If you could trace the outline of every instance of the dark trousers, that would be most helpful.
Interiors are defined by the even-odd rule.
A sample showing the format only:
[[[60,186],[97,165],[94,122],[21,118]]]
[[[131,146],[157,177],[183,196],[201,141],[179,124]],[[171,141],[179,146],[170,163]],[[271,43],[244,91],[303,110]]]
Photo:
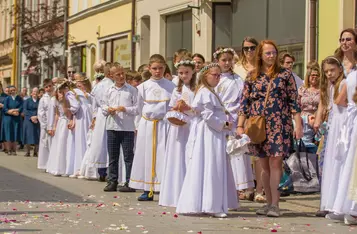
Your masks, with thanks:
[[[126,182],[128,183],[130,178],[133,161],[134,153],[134,139],[135,137],[134,132],[123,131],[119,131],[107,130],[107,139],[109,159],[109,177],[107,181],[117,183],[118,181],[118,168],[120,153],[120,145],[123,149],[124,158],[126,173]]]

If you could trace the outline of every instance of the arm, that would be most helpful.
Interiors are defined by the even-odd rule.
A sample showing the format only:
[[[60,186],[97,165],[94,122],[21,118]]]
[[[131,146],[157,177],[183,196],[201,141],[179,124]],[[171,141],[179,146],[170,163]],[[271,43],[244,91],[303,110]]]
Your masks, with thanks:
[[[303,134],[302,122],[301,115],[301,110],[300,106],[298,102],[298,95],[297,88],[294,76],[291,74],[288,79],[287,86],[288,104],[290,108],[291,113],[293,116],[295,123],[295,129],[294,134],[296,139],[298,139],[302,138]]]
[[[28,100],[30,100],[28,98],[27,100],[25,102],[24,100],[23,106],[23,110],[24,116],[29,118],[32,117],[31,113],[28,109],[28,102],[30,101],[27,101]]]
[[[18,108],[19,113],[22,113],[23,111],[23,104],[24,102],[22,98],[18,96],[17,95],[19,103]]]
[[[342,87],[341,91],[340,91],[338,96],[334,101],[335,104],[340,106],[347,107],[347,86],[346,82],[345,82]]]
[[[128,107],[125,107],[125,112],[130,115],[134,116],[138,115],[138,108],[137,103],[138,105],[137,97],[138,99],[138,93],[136,89],[132,89],[132,95],[131,99],[132,99],[131,101],[132,105]]]
[[[238,112],[238,116],[237,132],[236,130],[237,135],[240,135],[244,133],[244,127],[247,116],[249,116],[251,102],[250,98],[251,88],[251,83],[250,85],[249,81],[246,81],[244,85],[243,93],[242,97],[240,101],[240,106]]]
[[[214,107],[211,103],[207,103],[203,105],[204,110],[201,113],[201,115],[204,120],[207,124],[208,126],[215,130],[219,132],[223,131],[224,127],[225,127],[226,121],[225,119],[221,119],[214,115]]]
[[[48,105],[47,112],[47,130],[53,130],[55,129],[55,125],[56,109],[56,99],[52,98],[51,99]]]
[[[108,116],[110,115],[109,110],[109,99],[110,93],[108,89],[108,92],[105,93],[103,98],[102,101],[101,108],[102,106],[102,112],[104,116]]]
[[[76,114],[77,112],[80,108],[80,104],[76,97],[74,93],[70,92],[69,91],[66,95],[66,100],[67,98],[70,108],[69,106],[69,110],[70,110],[72,114]]]
[[[321,98],[320,100],[317,112],[315,118],[314,126],[313,127],[315,131],[316,132],[317,132],[320,126],[323,121],[323,114],[325,110],[325,109],[322,103]]]

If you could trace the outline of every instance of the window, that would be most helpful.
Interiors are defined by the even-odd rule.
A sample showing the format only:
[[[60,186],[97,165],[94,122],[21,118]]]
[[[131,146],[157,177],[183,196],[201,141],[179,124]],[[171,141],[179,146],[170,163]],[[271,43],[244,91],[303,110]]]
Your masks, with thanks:
[[[304,53],[306,1],[286,0],[232,0],[232,3],[215,3],[213,6],[213,50],[219,46],[228,46],[240,51],[241,43],[246,36],[250,36],[255,37],[258,41],[266,38],[274,40],[280,48],[278,49],[286,50],[296,55],[296,67],[302,66],[304,59]],[[297,68],[298,72],[303,69]],[[300,77],[303,74],[298,73]]]
[[[107,62],[118,62],[125,68],[130,68],[131,64],[131,43],[127,36],[124,37],[116,38],[100,42],[100,48],[101,58],[102,58]]]
[[[178,49],[185,48],[190,51],[192,50],[192,11],[187,11],[180,13],[166,16],[166,55],[167,63],[173,70],[173,55]]]
[[[81,72],[85,73],[87,70],[86,64],[87,60],[86,51],[86,46],[85,45],[81,46],[74,47],[71,49],[72,57],[72,65],[74,68],[76,72]]]

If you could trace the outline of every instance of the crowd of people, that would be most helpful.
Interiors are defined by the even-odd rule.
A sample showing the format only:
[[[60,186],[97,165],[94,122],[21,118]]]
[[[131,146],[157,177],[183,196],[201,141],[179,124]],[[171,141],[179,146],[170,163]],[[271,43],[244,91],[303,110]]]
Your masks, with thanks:
[[[37,87],[33,89],[30,97],[16,94],[16,88],[10,85],[0,97],[2,111],[1,139],[8,154],[16,154],[16,141],[27,146],[26,156],[29,156],[30,146],[34,146],[34,156],[38,155],[38,167],[55,176],[65,176],[92,180],[107,181],[104,191],[134,192],[143,189],[138,201],[153,201],[156,192],[160,192],[159,205],[175,207],[178,213],[190,215],[205,213],[218,217],[226,217],[229,209],[238,209],[240,199],[266,203],[255,213],[272,217],[280,217],[279,201],[281,193],[278,189],[283,173],[283,159],[289,157],[300,138],[308,152],[319,155],[319,177],[321,184],[321,206],[316,216],[343,221],[347,224],[357,224],[357,109],[356,105],[357,99],[357,32],[353,29],[345,29],[340,36],[340,45],[335,54],[324,59],[320,65],[315,61],[308,62],[306,75],[302,81],[293,71],[295,57],[286,52],[279,52],[274,42],[269,40],[258,41],[251,37],[244,38],[239,54],[232,48],[218,47],[213,56],[213,62],[209,62],[200,54],[192,54],[185,49],[178,50],[174,55],[175,72],[171,72],[163,56],[155,54],[136,71],[125,70],[119,63],[112,64],[101,61],[94,64],[95,78],[92,84],[85,74],[75,72],[72,66],[68,70],[68,78],[44,79],[42,95]],[[248,150],[237,157],[230,157],[227,153],[227,139],[248,139]],[[254,124],[264,118],[263,127],[252,129]]]

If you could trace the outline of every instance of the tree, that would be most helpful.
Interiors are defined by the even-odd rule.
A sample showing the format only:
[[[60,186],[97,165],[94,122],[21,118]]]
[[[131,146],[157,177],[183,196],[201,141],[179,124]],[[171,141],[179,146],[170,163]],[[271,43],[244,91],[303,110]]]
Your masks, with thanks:
[[[63,73],[65,68],[64,59],[60,56],[65,56],[63,53],[65,44],[64,35],[64,15],[68,12],[63,3],[65,0],[50,0],[45,3],[36,3],[41,1],[39,0],[17,0],[17,8],[14,5],[11,13],[16,20],[13,26],[13,30],[17,27],[19,34],[19,41],[17,42],[28,63],[27,68],[27,72],[36,68],[38,72],[45,73],[47,68],[47,76],[51,77],[50,71],[54,69],[53,64],[56,64],[56,68]],[[41,68],[41,60],[45,66]]]

